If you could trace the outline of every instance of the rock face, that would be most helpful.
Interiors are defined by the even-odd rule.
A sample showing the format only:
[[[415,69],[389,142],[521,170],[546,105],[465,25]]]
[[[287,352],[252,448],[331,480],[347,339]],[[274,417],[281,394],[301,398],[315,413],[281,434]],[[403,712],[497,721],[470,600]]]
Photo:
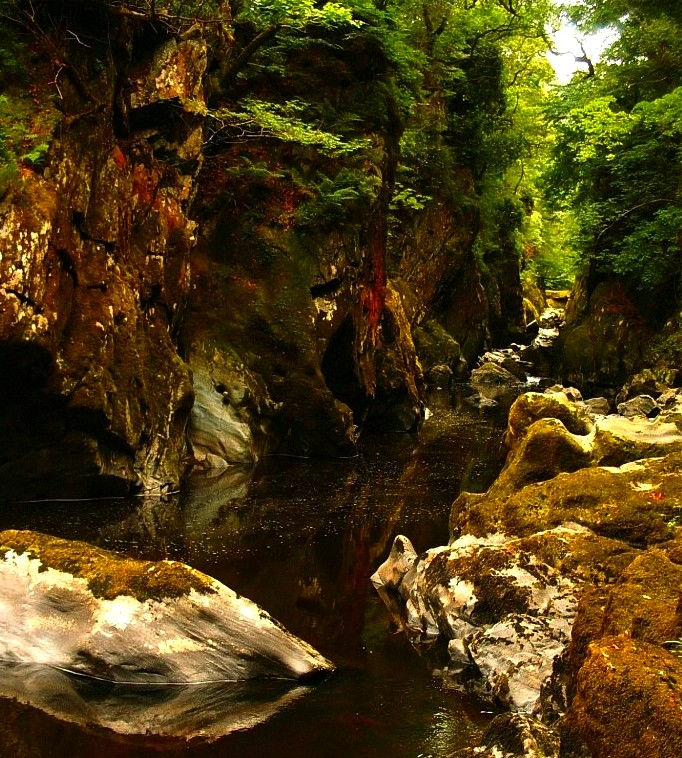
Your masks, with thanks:
[[[189,283],[189,256],[196,239],[196,224],[188,218],[194,176],[202,160],[201,122],[196,112],[203,102],[202,80],[206,66],[206,44],[200,40],[177,41],[160,34],[141,40],[121,18],[108,16],[103,6],[73,26],[72,33],[100,39],[78,63],[87,74],[78,87],[68,76],[62,92],[65,114],[52,142],[41,174],[27,168],[0,206],[0,354],[3,406],[0,415],[0,492],[23,497],[92,494],[117,482],[120,490],[132,483],[150,490],[179,482],[184,426],[193,400],[190,372],[177,355],[174,338]]]
[[[120,683],[199,683],[243,680],[263,677],[298,679],[329,673],[334,666],[301,640],[288,633],[263,610],[215,580],[184,565],[165,561],[154,563],[121,558],[102,550],[30,532],[5,531],[1,533],[0,594],[3,618],[11,620],[0,633],[0,657],[10,662],[47,664],[72,672]]]
[[[598,392],[605,388],[619,387],[643,365],[647,346],[652,342],[653,330],[635,296],[626,287],[622,280],[617,279],[595,282],[589,275],[578,280],[567,312],[566,325],[560,338],[561,372],[564,380]]]

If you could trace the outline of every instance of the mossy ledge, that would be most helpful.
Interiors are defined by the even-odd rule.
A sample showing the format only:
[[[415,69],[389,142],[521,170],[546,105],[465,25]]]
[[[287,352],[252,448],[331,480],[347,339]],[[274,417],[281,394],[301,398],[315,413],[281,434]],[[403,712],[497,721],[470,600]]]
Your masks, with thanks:
[[[33,558],[40,560],[45,570],[51,568],[86,580],[93,596],[106,600],[112,600],[121,595],[131,596],[140,602],[176,598],[189,594],[192,589],[202,594],[215,593],[212,579],[184,564],[172,561],[148,561],[131,559],[77,540],[66,540],[32,531],[7,530],[0,533],[0,550],[3,556],[9,549],[19,554],[27,553]]]

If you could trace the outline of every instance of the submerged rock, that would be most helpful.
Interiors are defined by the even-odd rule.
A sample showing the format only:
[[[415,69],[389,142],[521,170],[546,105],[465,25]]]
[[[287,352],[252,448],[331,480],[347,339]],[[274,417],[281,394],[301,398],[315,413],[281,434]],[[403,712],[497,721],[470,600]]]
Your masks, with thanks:
[[[557,734],[534,719],[520,713],[505,713],[495,717],[486,730],[478,746],[467,748],[456,752],[448,758],[559,758],[559,739]]]
[[[0,533],[0,616],[11,621],[0,630],[0,658],[9,662],[44,663],[84,675],[121,683],[199,683],[241,680],[264,677],[298,679],[332,671],[333,665],[307,644],[288,632],[262,609],[210,577],[183,564],[171,561],[150,562],[129,559],[79,542],[63,540],[33,532],[7,531]]]

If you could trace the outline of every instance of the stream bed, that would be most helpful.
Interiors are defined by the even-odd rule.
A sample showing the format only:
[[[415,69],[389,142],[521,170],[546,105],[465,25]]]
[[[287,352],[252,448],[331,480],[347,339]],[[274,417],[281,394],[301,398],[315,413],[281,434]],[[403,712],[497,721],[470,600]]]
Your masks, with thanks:
[[[492,716],[487,706],[459,692],[443,689],[403,634],[397,634],[369,580],[399,532],[409,537],[418,552],[447,542],[449,507],[460,490],[484,491],[502,466],[500,443],[510,399],[495,408],[477,409],[466,403],[461,396],[438,392],[430,398],[431,414],[418,434],[376,435],[363,440],[356,458],[323,460],[270,457],[253,469],[232,468],[218,476],[196,475],[188,479],[181,493],[166,499],[111,500],[4,504],[0,518],[0,528],[26,528],[88,542],[136,557],[181,560],[213,576],[259,604],[292,631],[336,663],[338,670],[325,682],[306,687],[266,683],[182,693],[183,706],[194,721],[206,721],[205,738],[155,734],[155,715],[179,707],[180,693],[167,688],[127,689],[92,680],[69,682],[66,697],[48,666],[42,671],[0,673],[0,757],[23,758],[139,758],[155,756],[294,758],[376,758],[393,754],[414,758],[437,758],[472,743]],[[109,727],[115,714],[121,729],[104,728],[96,713],[106,713]],[[17,696],[17,679],[26,692],[31,684],[40,697]],[[226,725],[220,732],[210,733],[220,711]]]

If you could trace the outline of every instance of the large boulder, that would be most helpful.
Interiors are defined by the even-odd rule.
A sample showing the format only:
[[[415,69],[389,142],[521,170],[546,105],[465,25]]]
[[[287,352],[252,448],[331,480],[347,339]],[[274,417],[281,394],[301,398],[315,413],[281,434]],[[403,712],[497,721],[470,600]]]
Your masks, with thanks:
[[[670,539],[674,536],[679,515],[679,503],[682,496],[682,454],[674,453],[669,456],[639,461],[618,467],[592,467],[558,475],[550,480],[529,485],[517,491],[496,496],[491,492],[484,494],[462,493],[453,504],[450,527],[453,535],[472,534],[480,536],[499,531],[513,535],[524,536],[571,521],[584,525],[599,534],[635,545],[656,544]]]
[[[564,389],[557,391],[553,389],[543,394],[532,392],[519,396],[510,408],[507,432],[505,438],[509,452],[503,471],[489,491],[490,496],[508,495],[531,483],[549,480],[561,473],[575,471],[586,467],[600,465],[617,466],[640,459],[665,455],[682,449],[682,434],[674,422],[674,416],[661,414],[652,420],[641,414],[632,418],[616,415],[604,416],[591,410],[580,398],[579,393]],[[673,414],[674,403],[672,399],[669,404],[672,408],[665,414]]]
[[[405,537],[397,537],[389,557],[373,576],[372,581],[383,594],[396,593],[402,600],[403,607],[398,606],[398,622],[416,639],[443,637],[448,640],[452,669],[460,670],[468,664],[480,675],[476,688],[480,693],[515,711],[532,712],[538,703],[542,686],[552,673],[552,664],[567,645],[581,587],[585,582],[612,579],[635,555],[620,543],[599,537],[588,530],[575,525],[567,525],[523,539],[510,538],[500,533],[478,538],[466,535],[443,547],[435,548],[418,557]]]
[[[0,610],[6,622],[0,632],[0,656],[4,661],[45,664],[115,682],[162,683],[194,683],[243,680],[264,677],[300,679],[332,671],[333,665],[300,639],[290,634],[262,609],[210,577],[183,564],[170,561],[153,562],[133,560],[81,543],[58,539],[33,532],[7,531],[0,533]]]
[[[568,431],[573,434],[582,435],[588,434],[593,428],[588,413],[579,406],[571,402],[565,391],[540,393],[536,392],[528,392],[518,397],[510,409],[508,420],[507,442],[511,448],[526,434],[531,426],[538,420],[552,418],[561,421]]]
[[[658,646],[622,635],[602,638],[590,646],[587,658],[577,678],[577,692],[568,712],[560,724],[561,756],[601,758],[639,758],[643,756],[654,758],[674,758],[682,753],[682,660]]]

